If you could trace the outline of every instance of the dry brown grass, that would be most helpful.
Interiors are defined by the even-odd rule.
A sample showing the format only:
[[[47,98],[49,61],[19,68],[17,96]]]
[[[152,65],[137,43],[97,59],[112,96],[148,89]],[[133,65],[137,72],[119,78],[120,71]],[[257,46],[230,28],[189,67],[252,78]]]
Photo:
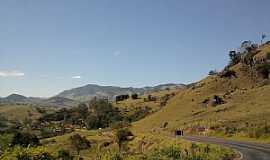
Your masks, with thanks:
[[[9,104],[11,105],[6,105],[0,106],[0,113],[1,115],[9,120],[15,120],[22,121],[28,118],[36,119],[41,116],[40,115],[34,107],[27,105],[21,104],[23,105],[19,105],[13,104],[15,105]]]
[[[258,86],[258,83],[252,78],[250,73],[246,72],[245,68],[242,64],[238,64],[230,68],[237,72],[237,78],[221,78],[218,76],[209,76],[198,82],[195,87],[180,91],[176,96],[172,98],[164,108],[156,113],[149,116],[133,124],[133,131],[138,133],[145,132],[150,132],[155,129],[160,129],[161,124],[165,122],[169,123],[167,130],[171,131],[177,128],[184,128],[190,125],[202,125],[208,127],[217,123],[221,125],[226,124],[233,124],[239,127],[245,123],[254,124],[259,124],[266,121],[270,123],[270,85]],[[216,107],[210,107],[212,106],[205,107],[202,103],[205,99],[213,97],[215,95],[223,96],[227,92],[231,92],[228,97],[223,99],[227,102]],[[263,47],[269,49],[270,47]]]

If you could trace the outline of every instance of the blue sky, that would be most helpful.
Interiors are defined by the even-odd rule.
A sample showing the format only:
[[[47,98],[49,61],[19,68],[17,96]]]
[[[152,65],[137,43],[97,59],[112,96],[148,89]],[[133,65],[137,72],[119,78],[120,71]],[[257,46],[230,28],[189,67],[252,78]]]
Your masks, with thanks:
[[[261,33],[270,34],[269,0],[206,0],[202,1],[196,0],[85,0],[70,0],[9,0],[0,2],[0,96],[6,96],[12,93],[17,93],[29,96],[52,96],[63,90],[80,86],[90,83],[105,85],[130,86],[139,87],[171,82],[178,83],[190,83],[205,77],[211,69],[222,69],[228,61],[228,51],[238,47],[242,40],[252,40],[259,43]]]

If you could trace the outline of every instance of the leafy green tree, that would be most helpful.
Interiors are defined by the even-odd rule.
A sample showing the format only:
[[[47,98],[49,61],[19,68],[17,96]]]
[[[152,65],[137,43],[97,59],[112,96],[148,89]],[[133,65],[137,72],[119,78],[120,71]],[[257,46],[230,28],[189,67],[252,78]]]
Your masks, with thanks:
[[[129,140],[129,137],[133,136],[133,133],[127,128],[122,128],[116,131],[116,141],[118,145],[120,152],[123,144],[123,143]]]
[[[124,118],[122,116],[120,113],[119,109],[116,108],[110,103],[106,100],[99,100],[95,99],[95,100],[90,101],[88,105],[84,104],[81,104],[77,107],[76,107],[69,109],[62,109],[53,113],[48,114],[44,114],[39,120],[40,122],[61,121],[65,123],[65,124],[78,125],[82,127],[86,126],[88,129],[92,129],[103,128],[107,127],[111,124],[115,122],[120,121]]]
[[[240,62],[241,60],[241,54],[239,53],[234,52],[236,51],[230,51],[229,54],[230,60],[230,64],[231,66],[236,64]]]
[[[4,128],[7,127],[7,122],[6,118],[5,118],[0,115],[0,128]]]
[[[210,70],[208,74],[209,75],[217,75],[219,73],[215,70]]]
[[[151,113],[151,108],[147,106],[143,107],[141,107],[137,108],[135,112],[128,116],[127,119],[130,123],[131,122],[137,121],[145,117]]]
[[[85,121],[87,129],[91,129],[95,128],[95,129],[99,127],[100,126],[100,122],[98,116],[94,115],[89,115],[86,119]]]
[[[39,140],[36,135],[28,133],[24,133],[19,132],[15,133],[15,134],[11,143],[11,145],[19,145],[24,147],[28,147],[29,145],[32,146],[36,146],[40,144],[39,141]]]
[[[89,140],[86,139],[88,138],[80,136],[79,134],[76,134],[70,137],[72,147],[76,150],[78,156],[79,154],[80,156],[80,151],[82,150],[91,148],[91,144]]]
[[[97,100],[96,102],[91,104],[90,107],[90,111],[91,109],[92,113],[88,114],[85,121],[88,129],[92,129],[103,128],[107,127],[111,124],[118,121],[121,121],[123,118],[117,109],[112,106],[112,104],[107,101],[103,100]]]
[[[131,95],[132,99],[138,99],[138,94],[135,93]]]
[[[13,137],[14,135],[10,133],[2,133],[4,134],[0,134],[0,150],[4,150],[9,148],[11,143],[13,139]]]

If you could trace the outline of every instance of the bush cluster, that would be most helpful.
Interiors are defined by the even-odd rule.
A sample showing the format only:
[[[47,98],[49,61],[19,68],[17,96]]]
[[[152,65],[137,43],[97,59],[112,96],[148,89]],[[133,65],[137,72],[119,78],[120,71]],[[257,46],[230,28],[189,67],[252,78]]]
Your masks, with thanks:
[[[81,104],[77,107],[69,109],[62,109],[54,113],[46,114],[38,120],[41,122],[61,121],[66,124],[75,125],[83,127],[87,127],[87,129],[95,129],[108,127],[111,124],[118,121],[120,121],[124,118],[120,114],[118,109],[113,107],[112,104],[105,100],[94,100],[90,102],[88,103],[90,104]]]
[[[73,160],[74,158],[68,151],[61,149],[56,153],[58,154],[53,154],[49,153],[45,147],[34,147],[36,148],[29,147],[25,148],[20,146],[16,146],[16,147],[10,149],[3,152],[4,153],[0,155],[0,159],[7,160],[11,160],[15,159],[20,160]]]
[[[116,102],[121,101],[128,99],[129,99],[129,95],[127,94],[125,95],[119,95],[115,97],[115,100]]]

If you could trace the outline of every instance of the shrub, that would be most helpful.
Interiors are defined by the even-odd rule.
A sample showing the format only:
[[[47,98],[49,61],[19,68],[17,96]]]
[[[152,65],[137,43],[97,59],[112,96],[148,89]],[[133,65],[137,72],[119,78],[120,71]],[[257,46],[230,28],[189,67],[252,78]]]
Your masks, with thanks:
[[[23,153],[17,155],[16,158],[18,160],[31,160],[31,156],[27,153],[23,152]]]
[[[236,64],[240,62],[241,60],[241,54],[240,53],[236,53],[236,51],[230,51],[229,54],[230,59],[230,63],[229,66],[235,65]]]
[[[235,77],[236,79],[237,76],[235,71],[233,70],[225,69],[220,75],[221,78],[230,78]]]
[[[269,78],[270,72],[270,64],[259,64],[261,65],[257,65],[256,68],[256,69],[259,74],[260,75],[265,79]]]
[[[47,152],[46,152],[39,154],[33,157],[33,160],[54,160],[55,159],[52,155]]]
[[[44,127],[40,129],[40,133],[41,131],[40,136],[43,138],[49,138],[55,136],[55,132],[53,131],[54,130],[48,127]]]
[[[168,100],[170,99],[170,95],[168,94],[167,94],[162,97],[161,98],[160,106],[162,107],[166,105]]]
[[[240,49],[240,53],[244,53],[251,52],[253,50],[257,49],[258,47],[259,46],[251,41],[243,41],[241,44]]]
[[[212,101],[211,100],[212,106],[221,105],[219,104],[224,104],[225,102],[222,98],[217,95],[214,95]]]
[[[37,111],[41,114],[45,114],[46,113],[46,109],[41,107],[35,107]]]
[[[118,122],[112,123],[110,127],[113,129],[118,129],[128,127],[130,127],[131,124],[129,122],[125,121],[122,121]]]
[[[11,141],[12,143],[13,137],[15,135],[8,133],[2,133],[4,134],[0,134],[0,150],[4,150],[10,147]]]
[[[121,101],[128,99],[129,99],[129,95],[128,94],[126,95],[119,95],[115,97],[115,100],[116,102]]]
[[[3,128],[7,127],[7,119],[3,117],[0,115],[0,129]]]
[[[208,74],[209,75],[217,75],[219,73],[215,70],[210,70]]]
[[[122,121],[123,118],[119,112],[119,110],[115,109],[111,104],[105,101],[99,100],[101,101],[98,101],[90,107],[95,112],[93,113],[92,114],[88,112],[87,118],[85,120],[86,125],[88,129],[92,129],[103,128],[107,127],[111,124],[120,121]]]
[[[131,95],[132,99],[138,99],[138,94],[135,93]]]
[[[231,126],[226,126],[225,129],[225,134],[234,134],[238,131],[237,130],[235,127]]]
[[[96,159],[101,160],[123,160],[124,159],[123,155],[119,154],[121,153],[115,152],[106,152],[108,153],[103,153],[97,156],[98,158]]]
[[[146,116],[150,114],[151,108],[147,106],[143,107],[140,107],[137,109],[136,110],[134,113],[127,117],[127,120],[130,122],[138,121],[139,120],[146,117]]]
[[[40,122],[60,121],[64,121],[63,123],[72,125],[76,125],[82,127],[87,127],[87,129],[92,129],[103,128],[107,127],[111,124],[118,121],[121,121],[123,118],[118,109],[114,108],[112,104],[105,100],[94,100],[89,103],[89,107],[85,104],[81,104],[77,107],[76,107],[69,109],[62,109],[53,113],[47,114],[46,114],[39,119]],[[48,130],[44,130],[44,136],[51,136],[49,135],[51,134],[48,135]]]
[[[39,140],[36,135],[28,133],[24,133],[19,132],[15,133],[15,134],[12,140],[11,145],[19,145],[24,147],[28,147],[29,145],[32,146],[36,146],[40,144],[39,141]]]
[[[168,148],[163,149],[162,151],[163,155],[167,156],[167,157],[172,159],[175,160],[179,160],[183,159],[181,158],[182,156],[180,155],[182,155],[180,147],[176,146],[172,145],[174,146],[171,146]]]
[[[250,128],[247,130],[248,134],[249,137],[252,138],[259,138],[265,136],[269,136],[270,134],[270,127],[266,124],[263,125],[265,126],[257,126],[257,127],[255,126],[251,128]]]
[[[4,159],[13,160],[17,159],[18,160],[55,160],[56,158],[47,151],[46,148],[42,147],[34,147],[36,148],[30,147],[25,148],[18,146],[14,146],[16,147],[10,148],[10,149],[5,151],[1,156],[0,154],[0,159]]]
[[[57,158],[61,160],[73,160],[73,156],[69,153],[69,151],[62,149],[61,148],[58,152],[58,154]]]
[[[131,139],[128,138],[134,135],[133,134],[128,128],[123,128],[116,131],[116,141],[119,147],[120,152],[121,151],[122,145],[123,143]]]
[[[91,145],[90,141],[87,140],[86,137],[83,137],[78,134],[76,134],[70,137],[72,147],[76,150],[77,154],[78,155],[79,155],[81,150],[87,149],[91,147]]]
[[[110,159],[111,160],[123,160],[123,159],[120,154],[116,153],[112,155]]]
[[[100,125],[100,120],[99,120],[97,115],[89,115],[86,119],[85,121],[87,129],[93,129],[94,127],[94,129],[98,128],[102,128],[103,127],[101,123]]]
[[[144,98],[144,102],[155,101],[158,99],[154,96],[150,95],[148,95],[147,98]]]
[[[270,60],[270,52],[269,52],[267,53],[266,54],[266,59]]]

